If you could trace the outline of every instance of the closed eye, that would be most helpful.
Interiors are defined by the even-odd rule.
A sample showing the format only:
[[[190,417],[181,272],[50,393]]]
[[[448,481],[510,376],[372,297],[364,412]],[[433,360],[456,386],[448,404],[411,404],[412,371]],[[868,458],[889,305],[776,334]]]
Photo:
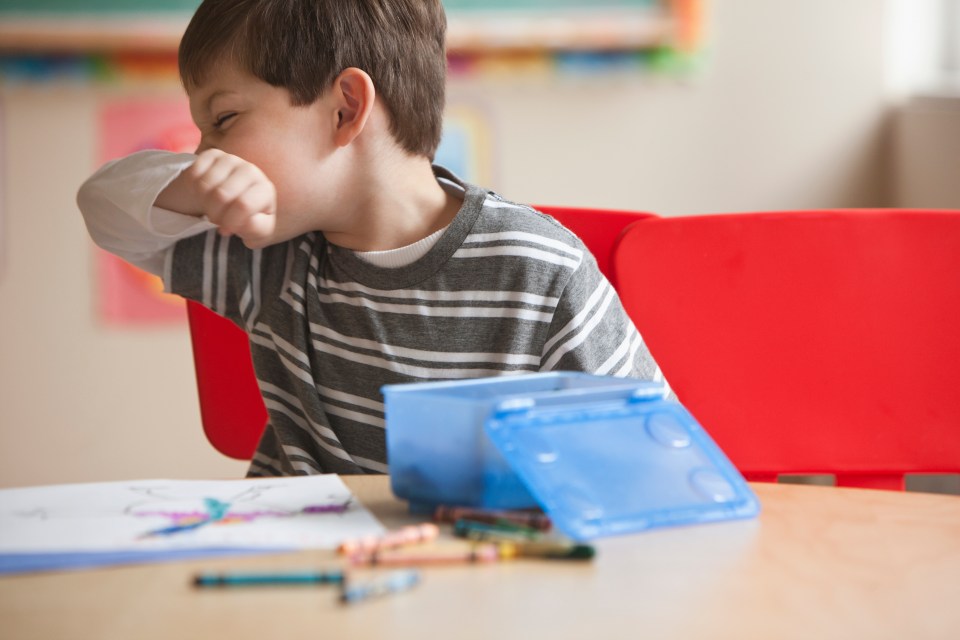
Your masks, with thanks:
[[[237,115],[237,113],[233,112],[229,112],[218,117],[213,123],[213,128],[220,131],[224,124]]]

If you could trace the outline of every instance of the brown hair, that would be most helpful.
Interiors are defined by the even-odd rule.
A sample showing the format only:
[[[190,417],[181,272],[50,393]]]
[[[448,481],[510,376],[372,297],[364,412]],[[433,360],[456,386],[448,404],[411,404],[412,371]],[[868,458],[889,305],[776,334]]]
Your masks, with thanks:
[[[403,150],[432,159],[440,140],[445,87],[446,61],[444,45],[446,20],[441,0],[204,0],[190,21],[179,46],[180,77],[186,88],[201,86],[218,63],[232,62],[269,84],[289,90],[293,105],[311,104],[329,89],[340,71],[355,66],[369,74],[390,117],[390,131]]]

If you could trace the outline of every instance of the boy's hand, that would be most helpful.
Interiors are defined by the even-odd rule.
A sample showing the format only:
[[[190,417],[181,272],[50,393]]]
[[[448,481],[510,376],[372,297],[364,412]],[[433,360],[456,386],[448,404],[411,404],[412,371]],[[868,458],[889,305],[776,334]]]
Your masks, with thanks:
[[[156,204],[162,207],[186,213],[202,214],[219,227],[220,233],[225,236],[238,235],[250,249],[268,245],[276,227],[277,196],[274,185],[258,167],[238,157],[216,149],[208,149],[199,153],[194,164],[183,172],[158,198]]]

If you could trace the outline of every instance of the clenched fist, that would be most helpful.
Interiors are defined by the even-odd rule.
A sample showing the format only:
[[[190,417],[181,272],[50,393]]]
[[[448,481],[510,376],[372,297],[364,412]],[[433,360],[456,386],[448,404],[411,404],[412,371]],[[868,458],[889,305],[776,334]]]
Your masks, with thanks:
[[[277,197],[274,185],[257,166],[238,157],[216,149],[208,149],[199,153],[195,162],[170,184],[157,200],[159,206],[186,213],[202,214],[219,227],[220,233],[225,236],[238,235],[249,248],[259,248],[269,244],[276,228]]]

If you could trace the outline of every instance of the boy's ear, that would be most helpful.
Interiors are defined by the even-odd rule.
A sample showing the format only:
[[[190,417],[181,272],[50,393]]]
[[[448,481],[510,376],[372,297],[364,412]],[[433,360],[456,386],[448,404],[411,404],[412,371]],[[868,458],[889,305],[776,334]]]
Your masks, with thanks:
[[[334,141],[339,146],[345,146],[351,143],[362,131],[373,108],[375,100],[375,90],[372,80],[368,74],[360,69],[353,67],[342,70],[334,82],[333,89],[335,93],[337,108],[337,118]]]

